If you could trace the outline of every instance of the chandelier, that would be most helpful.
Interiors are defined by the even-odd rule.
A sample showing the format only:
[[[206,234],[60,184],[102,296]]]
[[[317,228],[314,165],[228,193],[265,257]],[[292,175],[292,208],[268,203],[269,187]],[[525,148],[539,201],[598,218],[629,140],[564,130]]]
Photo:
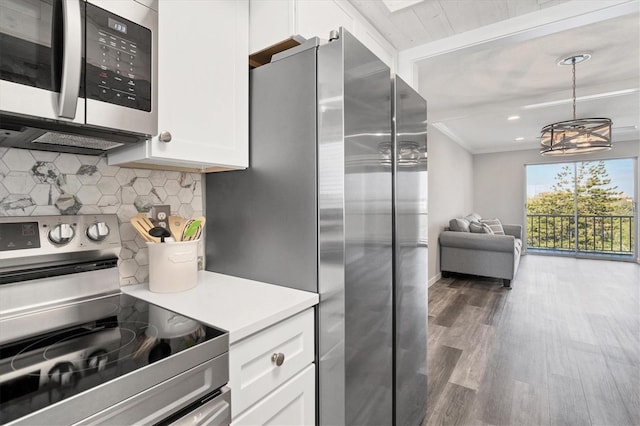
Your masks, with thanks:
[[[570,155],[607,150],[611,149],[611,131],[612,121],[607,118],[590,118],[576,119],[576,78],[575,68],[576,64],[586,61],[592,56],[588,53],[584,53],[562,58],[557,65],[571,65],[573,72],[573,119],[550,124],[543,127],[541,133],[541,143],[542,147],[540,153],[544,155]]]
[[[400,167],[412,167],[427,161],[427,157],[426,146],[421,148],[419,143],[411,140],[404,141],[398,141],[397,145],[396,164]],[[393,162],[393,146],[392,142],[382,142],[378,144],[378,149],[380,156],[380,164],[387,166],[391,166]]]

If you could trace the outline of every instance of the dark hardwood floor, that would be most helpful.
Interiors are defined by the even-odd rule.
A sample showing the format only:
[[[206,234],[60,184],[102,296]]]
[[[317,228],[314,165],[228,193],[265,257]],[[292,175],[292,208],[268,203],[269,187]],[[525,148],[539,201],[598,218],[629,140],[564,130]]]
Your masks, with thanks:
[[[456,275],[439,281],[429,288],[428,407],[425,425],[640,425],[640,264],[527,255],[523,257],[518,275],[512,283],[513,290],[505,290],[498,280]]]

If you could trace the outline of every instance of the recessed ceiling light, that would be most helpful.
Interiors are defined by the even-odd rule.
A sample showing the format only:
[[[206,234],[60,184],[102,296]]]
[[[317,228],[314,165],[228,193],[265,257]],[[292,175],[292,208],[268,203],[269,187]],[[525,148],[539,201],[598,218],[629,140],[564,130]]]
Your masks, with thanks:
[[[511,115],[513,116],[510,116],[506,119],[511,121],[513,120],[517,120],[520,119],[520,116],[516,115]]]
[[[525,139],[524,137],[516,137],[515,140],[517,141],[521,141]]]
[[[423,2],[425,0],[382,0],[385,5],[390,12],[395,12],[402,9],[409,7],[415,4]]]

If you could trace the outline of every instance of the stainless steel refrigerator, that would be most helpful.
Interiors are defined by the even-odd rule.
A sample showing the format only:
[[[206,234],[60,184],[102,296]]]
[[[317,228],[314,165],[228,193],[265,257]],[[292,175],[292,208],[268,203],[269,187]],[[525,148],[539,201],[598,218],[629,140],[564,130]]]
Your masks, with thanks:
[[[247,170],[208,174],[206,178],[206,266],[208,270],[319,293],[320,303],[316,310],[318,423],[324,425],[419,425],[426,414],[427,382],[426,374],[427,326],[427,179],[426,102],[351,34],[341,28],[338,38],[322,45],[316,38],[275,56],[271,62],[250,72],[250,166]]]

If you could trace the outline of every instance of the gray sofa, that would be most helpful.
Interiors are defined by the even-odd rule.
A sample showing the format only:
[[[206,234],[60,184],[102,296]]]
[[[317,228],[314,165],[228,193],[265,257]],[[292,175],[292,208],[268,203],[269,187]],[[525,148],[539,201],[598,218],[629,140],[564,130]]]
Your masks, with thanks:
[[[450,272],[497,278],[502,279],[504,287],[511,289],[511,281],[515,277],[519,264],[522,246],[522,225],[507,225],[501,224],[505,235],[496,235],[492,233],[479,233],[462,230],[451,230],[456,226],[453,219],[449,227],[439,235],[440,255],[440,268],[443,277],[447,277]]]

